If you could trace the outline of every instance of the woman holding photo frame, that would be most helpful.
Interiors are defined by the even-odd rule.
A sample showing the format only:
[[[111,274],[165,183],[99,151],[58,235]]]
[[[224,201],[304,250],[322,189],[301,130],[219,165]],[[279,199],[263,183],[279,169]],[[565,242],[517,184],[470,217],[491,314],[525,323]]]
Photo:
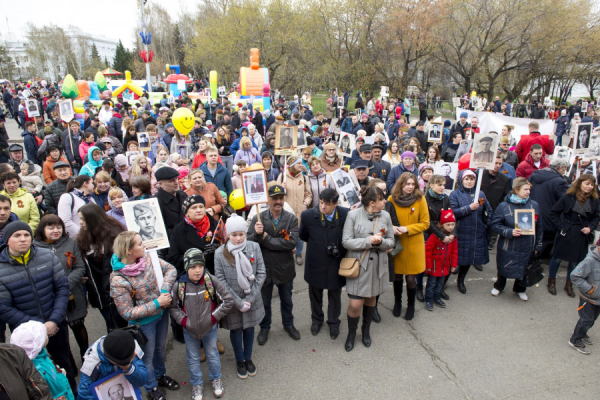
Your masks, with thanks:
[[[549,264],[548,292],[556,296],[556,277],[561,261],[567,261],[568,265],[566,281],[564,289],[570,297],[576,297],[570,278],[571,273],[575,268],[587,255],[589,246],[593,241],[594,236],[593,232],[600,220],[600,201],[595,177],[590,174],[582,174],[554,206],[550,213],[550,223],[558,230],[552,251],[552,257]]]
[[[540,208],[537,202],[529,198],[531,185],[524,176],[513,180],[512,190],[498,206],[492,219],[492,230],[499,235],[496,260],[498,272],[497,279],[491,292],[492,296],[498,296],[505,288],[507,279],[514,279],[513,292],[517,293],[520,299],[524,301],[528,300],[524,278],[527,268],[535,254],[541,250],[542,242],[542,222],[540,216]],[[519,227],[519,210],[527,211],[532,210],[534,215],[530,222],[535,221],[533,235],[527,234],[526,227]]]

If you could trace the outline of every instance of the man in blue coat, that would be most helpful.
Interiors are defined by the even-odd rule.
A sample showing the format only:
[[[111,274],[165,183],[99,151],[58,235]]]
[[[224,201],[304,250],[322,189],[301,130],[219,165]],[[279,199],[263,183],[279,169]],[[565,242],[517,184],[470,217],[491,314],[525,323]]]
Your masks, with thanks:
[[[21,133],[22,138],[23,136],[25,150],[27,155],[27,159],[40,166],[44,165],[39,161],[37,157],[38,147],[39,147],[35,138],[36,127],[34,121],[29,121],[25,123],[25,131]]]
[[[71,364],[69,356],[69,335],[67,323],[65,319],[67,306],[70,294],[69,284],[62,265],[51,250],[32,246],[32,231],[28,224],[21,221],[13,221],[5,227],[3,233],[3,244],[0,248],[0,321],[9,325],[11,331],[21,324],[32,320],[42,322],[46,327],[49,338],[47,349],[55,363],[66,370],[68,379],[74,394],[78,391],[75,379],[77,371],[75,366]]]
[[[142,360],[143,353],[139,345],[133,338],[131,334],[122,330],[114,330],[107,335],[97,340],[86,352],[81,370],[81,376],[79,386],[78,400],[92,400],[96,399],[90,386],[91,385],[116,372],[121,372],[125,378],[134,388],[138,389],[144,385],[148,375],[146,367]],[[160,399],[158,393],[154,394],[149,394],[149,398],[154,399]]]
[[[312,320],[311,333],[316,336],[319,332],[324,321],[323,304],[323,291],[327,289],[328,299],[327,323],[329,327],[331,339],[337,339],[339,332],[342,288],[345,284],[345,278],[338,274],[340,264],[346,253],[346,249],[342,245],[343,227],[349,210],[338,206],[339,194],[333,189],[326,188],[319,195],[319,206],[302,212],[299,233],[300,239],[306,242],[311,251],[307,252],[304,276],[305,281],[309,284],[309,298],[311,306],[311,316]]]
[[[228,198],[233,189],[231,178],[227,169],[218,162],[218,153],[217,149],[213,147],[208,149],[206,153],[207,161],[202,164],[200,168],[204,174],[206,182],[214,183],[220,191],[224,191]]]

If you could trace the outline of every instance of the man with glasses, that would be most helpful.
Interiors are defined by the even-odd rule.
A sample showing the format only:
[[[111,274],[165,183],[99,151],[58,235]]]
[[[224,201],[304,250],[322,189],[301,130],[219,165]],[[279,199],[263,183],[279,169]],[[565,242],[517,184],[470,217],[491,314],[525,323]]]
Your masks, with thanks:
[[[516,170],[519,162],[517,154],[514,152],[509,150],[510,148],[510,142],[508,136],[502,136],[500,139],[499,149],[502,154],[504,162],[512,166]]]

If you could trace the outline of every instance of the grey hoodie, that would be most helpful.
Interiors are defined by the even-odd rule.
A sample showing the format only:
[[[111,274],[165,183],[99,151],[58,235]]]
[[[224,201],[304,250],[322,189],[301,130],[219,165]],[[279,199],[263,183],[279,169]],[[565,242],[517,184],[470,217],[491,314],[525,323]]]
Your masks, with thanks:
[[[600,290],[597,289],[600,284],[600,256],[599,247],[592,245],[585,259],[579,263],[575,270],[571,274],[571,279],[574,285],[579,289],[581,298],[592,304],[596,304],[600,299]]]

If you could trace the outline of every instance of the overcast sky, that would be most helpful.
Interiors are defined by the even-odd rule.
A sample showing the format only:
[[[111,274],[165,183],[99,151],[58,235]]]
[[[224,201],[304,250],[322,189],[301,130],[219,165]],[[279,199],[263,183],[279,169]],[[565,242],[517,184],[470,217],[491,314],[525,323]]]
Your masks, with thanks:
[[[84,0],[0,0],[0,43],[9,40],[8,32],[10,27],[10,40],[23,40],[27,22],[32,22],[39,26],[54,24],[64,28],[69,25],[73,25],[92,35],[101,35],[116,40],[121,39],[126,47],[132,48],[133,42],[132,29],[139,18],[139,12],[137,6],[140,0],[101,0],[97,2],[92,2]],[[182,9],[193,10],[201,0],[169,0],[160,3],[169,10],[171,18],[176,19]],[[159,0],[147,0],[151,3]],[[104,15],[103,20],[100,15]]]

